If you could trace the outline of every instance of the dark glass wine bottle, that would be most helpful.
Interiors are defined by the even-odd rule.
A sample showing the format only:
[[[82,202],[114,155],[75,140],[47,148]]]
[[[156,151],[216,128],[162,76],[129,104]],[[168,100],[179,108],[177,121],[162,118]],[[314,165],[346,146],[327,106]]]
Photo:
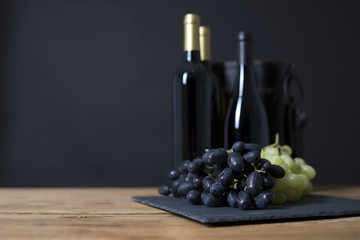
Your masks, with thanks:
[[[175,73],[173,79],[173,167],[176,168],[184,160],[191,160],[198,156],[202,155],[206,149],[213,148],[214,137],[216,136],[214,129],[216,115],[214,106],[214,86],[206,69],[201,62],[200,57],[199,35],[200,17],[195,14],[187,14],[184,18],[184,48],[185,60]]]
[[[212,129],[213,129],[214,135],[212,145],[212,147],[218,148],[223,146],[223,129],[225,114],[226,113],[225,98],[220,82],[214,73],[211,67],[211,31],[209,27],[204,26],[200,26],[199,30],[200,52],[200,58],[202,63],[205,67],[209,75],[211,80],[214,87],[213,90],[216,91],[212,94],[214,98],[213,103],[214,112],[215,116]]]
[[[266,113],[256,88],[255,81],[252,70],[251,47],[251,37],[249,33],[241,31],[238,35],[237,41],[238,49],[238,57],[236,77],[234,84],[233,93],[227,110],[224,128],[224,144],[227,149],[231,148],[232,144],[237,141],[240,141],[256,143],[263,147],[269,144],[269,133]]]

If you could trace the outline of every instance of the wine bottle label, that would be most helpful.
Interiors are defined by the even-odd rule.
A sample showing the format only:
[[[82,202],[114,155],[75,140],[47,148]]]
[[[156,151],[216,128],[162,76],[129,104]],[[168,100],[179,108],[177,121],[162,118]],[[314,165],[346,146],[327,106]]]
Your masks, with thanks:
[[[200,51],[199,36],[200,16],[195,14],[186,14],[184,18],[184,51]]]
[[[210,61],[211,59],[210,40],[210,38],[211,32],[209,28],[205,26],[200,26],[199,31],[200,49],[200,53],[201,61]]]

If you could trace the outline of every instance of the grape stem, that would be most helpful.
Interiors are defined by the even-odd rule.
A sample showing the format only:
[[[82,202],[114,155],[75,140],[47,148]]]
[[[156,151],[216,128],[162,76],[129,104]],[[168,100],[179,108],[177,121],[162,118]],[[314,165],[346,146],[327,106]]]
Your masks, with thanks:
[[[275,136],[275,143],[272,144],[267,146],[268,147],[279,147],[280,146],[279,141],[279,133],[276,133]]]

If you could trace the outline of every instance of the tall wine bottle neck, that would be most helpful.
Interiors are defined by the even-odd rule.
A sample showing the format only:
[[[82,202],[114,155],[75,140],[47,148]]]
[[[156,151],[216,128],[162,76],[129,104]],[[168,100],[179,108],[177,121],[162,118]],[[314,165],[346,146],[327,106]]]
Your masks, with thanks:
[[[248,65],[250,66],[252,61],[251,54],[251,38],[248,32],[240,32],[238,35],[238,64],[241,65]]]
[[[252,62],[251,57],[251,38],[249,34],[250,33],[244,32],[243,31],[238,34],[237,42],[238,46],[238,55],[237,74],[237,78],[235,84],[236,84],[234,90],[234,97],[241,98],[243,97],[245,86],[247,87],[245,88],[252,88],[252,84],[251,63]]]
[[[211,48],[210,37],[211,33],[209,28],[205,26],[200,26],[199,30],[199,34],[200,50],[201,61],[205,63],[206,62],[210,62],[211,60]]]
[[[200,20],[200,16],[196,14],[186,14],[184,17],[184,50],[186,54],[186,60],[190,62],[191,61],[200,61],[200,53],[199,34]]]

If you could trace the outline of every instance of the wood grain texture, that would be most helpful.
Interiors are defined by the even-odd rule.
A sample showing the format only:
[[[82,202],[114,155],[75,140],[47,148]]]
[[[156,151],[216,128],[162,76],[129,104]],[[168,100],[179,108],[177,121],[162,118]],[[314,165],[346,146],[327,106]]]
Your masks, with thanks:
[[[240,225],[214,226],[204,225],[188,219],[132,201],[130,197],[136,195],[141,195],[145,196],[158,195],[155,188],[129,188],[49,189],[0,189],[0,239],[146,239],[240,239],[356,239],[360,239],[360,217],[353,217],[300,221]],[[314,194],[360,199],[360,187],[322,187],[315,189]]]

